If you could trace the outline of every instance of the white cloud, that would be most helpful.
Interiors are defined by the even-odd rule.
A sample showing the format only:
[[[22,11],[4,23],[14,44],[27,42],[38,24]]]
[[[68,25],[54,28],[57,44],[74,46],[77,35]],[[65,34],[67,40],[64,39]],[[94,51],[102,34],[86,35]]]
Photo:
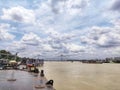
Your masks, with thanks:
[[[84,36],[81,37],[81,42],[86,44],[91,45],[94,47],[101,48],[106,48],[106,49],[118,47],[120,46],[120,37],[118,36],[120,36],[119,21],[118,19],[117,21],[113,23],[113,27],[95,27],[89,28],[88,32],[90,32]]]
[[[65,48],[67,48],[67,50],[69,50],[71,52],[84,52],[85,51],[85,47],[75,44],[71,43],[67,43],[69,44],[64,44]]]
[[[6,29],[10,28],[10,25],[5,23],[0,23],[0,29]]]
[[[64,55],[71,54],[71,55],[78,54],[77,57],[78,58],[100,57],[109,55],[105,53],[108,53],[112,51],[113,55],[119,52],[120,50],[120,22],[118,18],[120,14],[116,13],[115,12],[116,15],[110,13],[112,12],[107,11],[110,5],[106,5],[111,3],[111,1],[106,0],[103,2],[95,0],[50,0],[46,0],[39,3],[34,2],[37,4],[37,7],[29,7],[29,5],[13,7],[9,6],[11,8],[4,8],[6,7],[1,8],[1,11],[3,11],[1,18],[3,20],[0,22],[4,21],[10,23],[15,29],[7,29],[11,26],[8,25],[2,25],[1,28],[4,28],[0,30],[3,34],[0,37],[0,39],[4,37],[4,38],[9,39],[12,37],[11,39],[14,39],[13,38],[10,33],[10,32],[17,35],[18,37],[17,36],[10,46],[6,44],[9,48],[9,50],[14,50],[18,51],[21,56],[27,56],[34,57],[38,55],[46,55],[46,57],[50,56],[51,57],[56,55],[57,54],[66,54]],[[11,21],[15,21],[17,23],[11,23]]]
[[[13,40],[15,36],[11,34],[8,32],[8,28],[10,27],[9,24],[0,24],[0,41],[4,41]]]
[[[3,10],[3,16],[2,14],[1,19],[7,20],[18,21],[16,22],[27,23],[28,24],[35,23],[35,18],[36,20],[34,12],[35,11],[27,9],[21,6],[16,6],[18,7],[12,7],[8,9],[4,8],[3,8],[2,12]]]
[[[89,0],[73,0],[75,1],[71,0],[68,0],[67,5],[67,12],[69,12],[71,14],[82,14],[82,12],[89,4]]]
[[[114,46],[112,43],[111,38],[110,37],[105,35],[101,35],[99,39],[98,40],[97,42],[96,40],[96,44],[102,47],[108,47],[106,46],[110,47]]]
[[[28,45],[36,45],[34,46],[39,45],[40,41],[41,41],[40,37],[35,34],[31,32],[26,34],[22,37],[21,42]]]
[[[26,45],[21,43],[21,42],[14,41],[10,44],[11,45],[7,47],[7,51],[8,50],[12,52],[19,52],[17,51],[21,52],[24,52],[26,50],[27,46]]]
[[[47,44],[43,44],[42,47],[43,50],[46,51],[53,51],[54,49],[50,46],[52,45]]]
[[[50,28],[44,32],[53,40],[57,42],[57,41],[60,42],[62,41],[63,42],[69,41],[72,40],[75,37],[75,34],[70,32],[69,33],[62,33],[62,32],[60,32],[52,28]],[[59,40],[59,41],[58,41]]]
[[[111,8],[112,10],[120,12],[120,1],[118,0],[114,0],[114,2],[112,2],[113,4]]]
[[[86,8],[89,4],[89,0],[73,0],[75,1],[71,0],[51,0],[51,4],[53,12],[58,13],[66,13],[64,12],[71,14],[71,15],[80,14],[81,16],[81,12],[84,8],[85,10],[85,6]]]

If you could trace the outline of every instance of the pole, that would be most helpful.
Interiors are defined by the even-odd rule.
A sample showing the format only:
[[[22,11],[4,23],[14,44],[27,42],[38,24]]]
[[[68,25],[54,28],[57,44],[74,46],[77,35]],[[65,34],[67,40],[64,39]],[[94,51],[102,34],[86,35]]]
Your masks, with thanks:
[[[17,58],[17,56],[18,52],[16,52],[15,57],[15,61]]]

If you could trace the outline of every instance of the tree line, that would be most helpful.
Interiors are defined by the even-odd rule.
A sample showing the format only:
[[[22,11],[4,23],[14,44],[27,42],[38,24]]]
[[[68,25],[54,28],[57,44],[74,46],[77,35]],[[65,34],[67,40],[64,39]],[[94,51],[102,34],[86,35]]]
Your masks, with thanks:
[[[6,50],[0,50],[0,59],[2,59],[15,60],[16,59],[16,61],[19,61],[20,59],[20,57],[16,55],[15,55],[10,52]],[[15,57],[16,57],[16,58],[15,58]]]

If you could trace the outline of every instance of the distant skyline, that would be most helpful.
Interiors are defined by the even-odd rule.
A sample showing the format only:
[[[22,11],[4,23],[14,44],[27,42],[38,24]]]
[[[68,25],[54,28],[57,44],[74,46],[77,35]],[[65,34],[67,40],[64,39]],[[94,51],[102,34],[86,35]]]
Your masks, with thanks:
[[[18,55],[22,57],[42,58],[49,59],[60,59],[62,54],[64,59],[85,59],[113,57],[120,56],[120,0],[0,0],[0,50],[4,49],[10,51],[14,53],[19,52]]]

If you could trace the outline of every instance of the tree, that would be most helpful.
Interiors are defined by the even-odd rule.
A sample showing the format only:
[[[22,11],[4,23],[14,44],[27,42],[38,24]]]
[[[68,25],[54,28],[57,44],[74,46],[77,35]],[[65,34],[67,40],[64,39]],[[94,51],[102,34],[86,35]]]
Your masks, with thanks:
[[[14,60],[16,56],[16,61],[20,61],[20,57],[17,56],[12,54],[8,51],[4,50],[0,50],[0,59],[3,59]]]

